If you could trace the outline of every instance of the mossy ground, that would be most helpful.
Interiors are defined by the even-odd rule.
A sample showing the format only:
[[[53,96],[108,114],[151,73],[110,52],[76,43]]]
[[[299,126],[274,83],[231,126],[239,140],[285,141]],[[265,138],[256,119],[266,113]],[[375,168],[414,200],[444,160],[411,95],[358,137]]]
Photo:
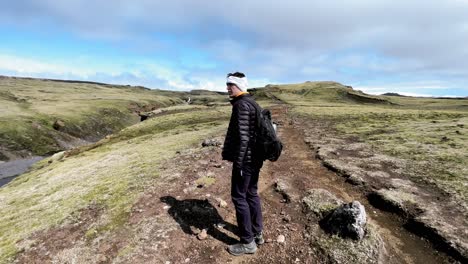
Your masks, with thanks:
[[[107,135],[139,121],[136,111],[144,111],[181,104],[190,96],[195,103],[227,101],[226,96],[212,92],[208,95],[155,90],[138,87],[83,83],[75,83],[45,80],[15,78],[0,78],[0,150],[6,151],[13,155],[20,156],[29,154],[38,155],[47,155],[65,148],[58,143],[62,141],[69,141],[68,135],[89,141],[95,141]],[[66,125],[58,132],[53,129],[53,125],[56,120],[60,120]]]
[[[230,107],[204,107],[194,106],[193,110],[154,118],[127,128],[118,133],[95,144],[92,148],[83,147],[60,159],[49,162],[52,158],[46,159],[35,165],[33,169],[0,189],[0,263],[8,263],[18,251],[17,242],[27,237],[36,231],[43,230],[61,224],[69,217],[91,203],[104,208],[105,212],[98,223],[86,232],[89,238],[118,227],[126,222],[132,206],[149,181],[158,177],[158,166],[165,160],[172,158],[177,151],[199,143],[207,137],[220,134],[225,130],[230,111]]]
[[[468,203],[468,99],[450,99],[420,98],[385,96],[375,96],[367,95],[335,82],[309,82],[304,84],[272,86],[265,91],[286,102],[293,106],[292,115],[304,117],[312,122],[326,122],[332,126],[330,133],[336,133],[341,136],[353,138],[371,145],[375,151],[412,161],[409,169],[413,180],[435,184],[444,191],[453,195],[460,201]]]

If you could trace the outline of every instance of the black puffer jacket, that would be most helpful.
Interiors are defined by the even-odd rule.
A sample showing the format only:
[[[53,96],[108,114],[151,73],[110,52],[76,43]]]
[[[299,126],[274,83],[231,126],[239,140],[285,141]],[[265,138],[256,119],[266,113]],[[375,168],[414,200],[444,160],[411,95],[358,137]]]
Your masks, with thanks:
[[[237,168],[242,168],[245,163],[261,162],[256,158],[254,149],[256,133],[257,115],[256,108],[251,105],[256,103],[249,94],[242,94],[232,99],[231,103],[233,107],[229,125],[224,144],[222,154],[223,161],[224,160],[232,161]]]

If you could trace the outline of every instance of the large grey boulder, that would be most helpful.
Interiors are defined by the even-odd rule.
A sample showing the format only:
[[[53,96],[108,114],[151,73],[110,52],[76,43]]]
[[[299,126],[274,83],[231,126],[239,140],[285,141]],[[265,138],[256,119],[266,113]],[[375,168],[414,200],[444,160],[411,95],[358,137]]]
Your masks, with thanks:
[[[321,222],[322,227],[329,233],[336,234],[344,238],[351,238],[357,240],[361,240],[364,236],[366,232],[366,214],[364,206],[358,201],[353,201],[352,203],[344,204],[337,208],[332,212],[324,219]]]

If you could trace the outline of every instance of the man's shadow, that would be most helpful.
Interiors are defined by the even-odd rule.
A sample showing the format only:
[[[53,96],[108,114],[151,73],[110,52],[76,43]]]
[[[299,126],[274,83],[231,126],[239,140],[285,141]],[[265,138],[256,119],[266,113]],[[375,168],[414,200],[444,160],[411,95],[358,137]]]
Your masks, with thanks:
[[[195,235],[191,228],[192,227],[197,228],[200,230],[205,229],[207,230],[207,234],[220,241],[230,245],[238,242],[237,240],[220,231],[216,226],[223,225],[223,228],[237,235],[237,227],[223,220],[214,206],[207,200],[192,199],[178,200],[171,196],[165,196],[160,198],[161,201],[171,206],[168,210],[168,212],[180,226],[185,233],[191,235]]]

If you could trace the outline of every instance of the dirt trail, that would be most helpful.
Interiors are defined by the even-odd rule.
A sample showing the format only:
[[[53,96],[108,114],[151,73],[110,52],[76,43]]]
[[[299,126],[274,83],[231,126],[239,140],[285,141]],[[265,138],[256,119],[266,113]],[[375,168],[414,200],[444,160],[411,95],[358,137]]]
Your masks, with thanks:
[[[378,226],[387,252],[385,263],[448,263],[447,257],[436,252],[429,243],[409,233],[402,228],[398,217],[378,210],[369,205],[366,199],[357,189],[345,182],[343,178],[325,168],[303,140],[303,136],[295,126],[300,126],[287,117],[287,106],[282,104],[272,107],[273,117],[280,125],[279,134],[285,146],[281,159],[274,163],[266,162],[260,174],[259,191],[262,201],[266,244],[260,246],[256,254],[237,257],[231,256],[226,250],[226,245],[237,242],[235,213],[230,197],[230,174],[231,164],[221,160],[220,148],[214,147],[180,153],[178,157],[165,165],[165,169],[161,175],[133,207],[126,225],[116,232],[99,235],[92,240],[84,239],[86,231],[100,217],[97,213],[93,221],[85,211],[86,218],[76,220],[79,224],[71,224],[35,234],[31,238],[36,246],[25,250],[17,259],[17,263],[37,263],[58,262],[72,258],[81,263],[268,263],[325,263],[326,256],[311,246],[305,232],[308,220],[302,209],[301,199],[310,188],[324,188],[345,201],[359,200],[365,207],[371,222]],[[292,202],[285,202],[282,195],[275,191],[274,184],[278,179],[288,184],[291,188]],[[205,240],[198,240],[196,234],[205,227],[209,231]],[[276,243],[277,235],[285,235],[285,243]],[[51,241],[54,236],[63,240],[60,244]],[[218,198],[226,201],[228,206],[220,206]],[[66,239],[74,239],[73,243],[67,243]],[[132,254],[121,254],[128,249]]]

